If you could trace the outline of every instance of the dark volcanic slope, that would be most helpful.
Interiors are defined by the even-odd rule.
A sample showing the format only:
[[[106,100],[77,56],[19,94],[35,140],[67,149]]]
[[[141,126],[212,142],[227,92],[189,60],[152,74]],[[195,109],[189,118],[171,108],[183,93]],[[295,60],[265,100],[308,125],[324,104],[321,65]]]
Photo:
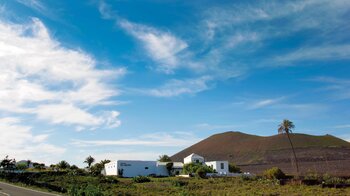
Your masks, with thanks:
[[[291,161],[291,151],[289,142],[285,134],[266,137],[245,134],[240,132],[226,132],[224,133],[216,134],[209,137],[176,154],[171,157],[173,161],[183,161],[183,158],[192,153],[196,153],[205,157],[206,161],[215,160],[227,160],[240,165],[249,164],[264,164],[287,163]],[[350,143],[330,135],[319,136],[315,136],[303,134],[291,134],[291,138],[296,149],[297,157],[300,162],[330,161],[335,160],[350,160]]]

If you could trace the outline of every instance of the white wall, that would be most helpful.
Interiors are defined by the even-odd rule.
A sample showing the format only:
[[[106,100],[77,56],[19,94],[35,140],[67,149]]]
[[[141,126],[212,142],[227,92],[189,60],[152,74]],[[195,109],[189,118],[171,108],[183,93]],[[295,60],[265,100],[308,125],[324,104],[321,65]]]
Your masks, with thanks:
[[[105,169],[106,175],[117,175],[117,161],[115,161],[105,164]]]
[[[212,161],[210,162],[205,162],[206,165],[213,168],[218,173],[226,174],[229,173],[229,168],[228,168],[229,166],[228,161]],[[222,167],[223,165],[223,169]]]
[[[133,177],[141,175],[142,176],[147,176],[151,174],[153,174],[159,176],[168,176],[168,172],[165,165],[157,165],[157,161],[147,161],[127,160],[119,160],[112,163],[105,164],[106,175],[118,175],[118,169],[123,170],[123,177]]]
[[[184,158],[184,164],[192,163],[196,163],[198,160],[198,163],[204,163],[204,158],[195,154],[191,155],[188,155],[190,156]]]

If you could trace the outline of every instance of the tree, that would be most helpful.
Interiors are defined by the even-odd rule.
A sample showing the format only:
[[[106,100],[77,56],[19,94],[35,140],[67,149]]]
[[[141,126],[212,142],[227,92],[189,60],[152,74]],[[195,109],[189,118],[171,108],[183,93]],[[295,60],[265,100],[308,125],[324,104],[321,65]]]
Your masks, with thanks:
[[[17,169],[20,170],[26,170],[28,168],[27,163],[18,163],[20,164],[16,164]]]
[[[27,160],[27,166],[28,168],[31,167],[32,161],[31,160]]]
[[[199,168],[203,168],[206,173],[215,173],[215,172],[213,168],[206,165],[205,165],[198,163],[187,163],[189,164],[184,164],[183,167],[182,173],[185,174],[195,174]]]
[[[232,163],[230,163],[229,166],[229,172],[232,173],[241,173],[241,169],[236,165]]]
[[[173,167],[174,163],[173,162],[169,162],[167,163],[166,164],[166,168],[170,177],[171,173],[172,174]]]
[[[45,164],[41,163],[34,162],[33,165],[34,168],[38,170],[46,169],[45,168]]]
[[[52,164],[48,167],[52,170],[57,170],[58,167],[57,164]]]
[[[70,164],[64,160],[63,160],[61,161],[57,164],[57,167],[60,169],[66,169],[70,167]]]
[[[100,163],[97,163],[90,167],[90,170],[91,174],[96,176],[101,174],[102,170],[104,169],[104,165],[112,161],[108,160],[101,160]]]
[[[14,163],[16,163],[15,159],[9,159],[8,156],[8,154],[0,163],[0,167],[1,167],[5,170],[14,170],[16,168],[16,164]]]
[[[160,155],[158,161],[161,162],[171,162],[172,161],[170,157],[167,155]]]
[[[293,153],[296,167],[297,173],[298,176],[299,174],[299,168],[297,159],[293,144],[290,137],[290,134],[292,134],[292,131],[295,127],[295,125],[290,121],[286,119],[285,118],[279,126],[278,131],[279,134],[286,134],[290,143]]]
[[[95,161],[95,159],[90,155],[85,159],[84,163],[87,163],[88,164],[88,168],[92,167],[91,166]]]
[[[80,169],[75,165],[74,165],[70,166],[71,171],[72,170],[75,170]]]
[[[273,167],[273,168],[265,170],[263,174],[264,177],[268,179],[284,179],[286,177],[284,173],[281,169],[277,167]]]

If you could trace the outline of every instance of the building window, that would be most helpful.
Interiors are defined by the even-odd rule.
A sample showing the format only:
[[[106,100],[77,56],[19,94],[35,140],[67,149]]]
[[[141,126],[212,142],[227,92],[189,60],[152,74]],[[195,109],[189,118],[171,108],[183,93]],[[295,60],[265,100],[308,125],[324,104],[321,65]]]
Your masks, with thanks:
[[[146,171],[148,168],[149,167],[145,167]]]
[[[199,163],[199,160],[198,159],[194,162]]]
[[[224,163],[221,163],[221,169],[224,169]]]

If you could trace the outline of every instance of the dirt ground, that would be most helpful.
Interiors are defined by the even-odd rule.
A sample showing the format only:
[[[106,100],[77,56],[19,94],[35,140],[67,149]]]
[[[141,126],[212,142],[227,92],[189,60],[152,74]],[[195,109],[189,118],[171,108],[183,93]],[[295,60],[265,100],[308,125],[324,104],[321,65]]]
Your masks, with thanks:
[[[335,160],[331,161],[317,161],[299,162],[299,168],[302,175],[304,175],[308,173],[309,172],[316,172],[320,174],[328,174],[338,176],[350,176],[350,160]],[[285,173],[290,174],[295,174],[296,172],[295,166],[290,161],[289,163],[285,162],[285,163],[264,164],[244,165],[239,165],[239,166],[244,172],[248,172],[256,174],[261,174],[265,170],[275,166],[281,168]]]

